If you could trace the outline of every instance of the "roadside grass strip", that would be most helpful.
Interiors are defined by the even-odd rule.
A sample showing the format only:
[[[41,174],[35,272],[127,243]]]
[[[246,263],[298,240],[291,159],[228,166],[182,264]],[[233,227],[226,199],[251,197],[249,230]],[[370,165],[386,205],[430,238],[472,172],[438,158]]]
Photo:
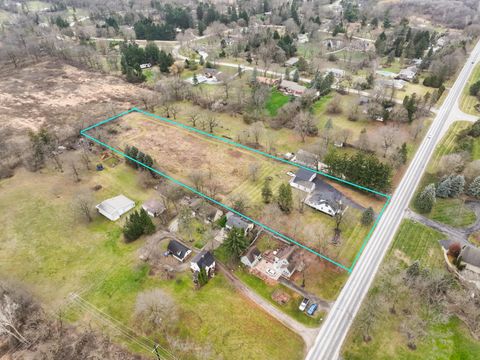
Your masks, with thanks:
[[[478,115],[478,111],[476,111],[475,106],[479,103],[478,99],[474,96],[470,95],[470,86],[474,84],[476,81],[480,80],[480,65],[477,65],[474,70],[468,82],[463,91],[460,101],[460,109],[466,113],[474,115]]]
[[[81,135],[114,152],[126,158],[169,180],[178,185],[239,216],[266,230],[268,232],[288,242],[296,245],[303,249],[308,251],[350,273],[354,267],[390,201],[391,196],[333,176],[324,172],[316,170],[264,152],[233,141],[229,139],[214,135],[210,133],[145,111],[134,107],[107,119],[90,126],[80,131]],[[376,195],[386,199],[384,206],[378,215],[372,227],[365,238],[351,265],[347,266],[336,261],[281,233],[258,221],[253,219],[242,213],[235,210],[188,185],[183,183],[167,174],[145,164],[127,155],[123,152],[107,144],[86,133],[97,127],[120,118],[132,112],[136,112],[166,123],[201,134],[207,137],[215,139],[227,144],[259,154],[276,161],[314,172],[322,176],[333,180]],[[245,185],[244,191],[252,193],[253,198],[258,197],[258,191],[253,195],[254,189],[246,184],[242,184]],[[262,177],[266,169],[262,169]]]

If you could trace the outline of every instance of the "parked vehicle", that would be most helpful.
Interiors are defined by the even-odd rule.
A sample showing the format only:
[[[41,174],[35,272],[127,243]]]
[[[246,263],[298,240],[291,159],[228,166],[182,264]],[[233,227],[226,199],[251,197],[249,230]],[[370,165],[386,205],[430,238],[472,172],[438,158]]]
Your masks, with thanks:
[[[300,311],[304,311],[306,308],[309,302],[309,299],[307,298],[303,298],[303,299],[300,305],[299,304],[299,309]]]
[[[307,312],[308,315],[312,316],[316,311],[318,307],[318,304],[314,303],[316,304],[312,304],[309,308]]]

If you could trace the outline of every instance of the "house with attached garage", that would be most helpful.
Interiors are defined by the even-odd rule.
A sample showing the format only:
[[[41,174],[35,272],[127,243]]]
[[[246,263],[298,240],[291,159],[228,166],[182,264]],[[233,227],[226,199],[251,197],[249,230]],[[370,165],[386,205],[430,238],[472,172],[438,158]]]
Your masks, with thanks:
[[[213,276],[215,269],[216,264],[213,255],[208,251],[203,251],[199,253],[191,260],[190,265],[191,270],[195,273],[200,272],[200,269],[204,268],[206,271],[207,275],[212,276]]]
[[[303,168],[300,168],[294,175],[290,181],[290,185],[294,188],[298,189],[305,192],[310,193],[315,189],[315,183],[313,182],[316,177],[317,173]]]
[[[103,215],[112,221],[116,221],[124,214],[135,207],[135,202],[131,200],[123,195],[118,195],[118,196],[105,200],[96,206],[96,209]]]
[[[254,224],[246,220],[240,216],[232,212],[228,212],[226,215],[227,221],[225,227],[229,230],[233,229],[235,227],[243,230],[245,235],[246,235],[253,229],[254,225]]]
[[[170,254],[176,259],[181,262],[182,262],[190,255],[192,251],[187,247],[178,241],[176,240],[171,240],[168,245],[167,248],[168,254]]]

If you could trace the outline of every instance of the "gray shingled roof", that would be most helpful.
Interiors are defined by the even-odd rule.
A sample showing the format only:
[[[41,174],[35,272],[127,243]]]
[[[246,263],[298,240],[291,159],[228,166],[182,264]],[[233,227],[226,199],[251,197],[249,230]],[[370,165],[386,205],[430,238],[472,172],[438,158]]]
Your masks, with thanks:
[[[199,268],[205,268],[211,266],[215,261],[215,260],[212,254],[208,251],[202,251],[193,258],[191,262],[197,264]]]
[[[462,261],[468,264],[478,267],[480,267],[480,248],[468,245],[463,247],[461,253]]]

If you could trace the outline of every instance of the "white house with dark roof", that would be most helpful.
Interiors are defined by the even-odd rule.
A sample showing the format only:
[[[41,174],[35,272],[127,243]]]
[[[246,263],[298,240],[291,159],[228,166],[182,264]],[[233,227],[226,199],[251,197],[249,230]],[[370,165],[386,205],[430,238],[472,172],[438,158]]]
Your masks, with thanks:
[[[337,207],[334,201],[324,194],[320,192],[317,192],[307,197],[308,198],[303,202],[309,206],[315,209],[331,216],[335,216],[338,211]]]
[[[123,195],[118,195],[118,196],[105,200],[96,206],[96,209],[103,215],[112,221],[116,221],[124,214],[135,207],[135,202]]]
[[[315,189],[315,183],[313,182],[317,175],[315,172],[302,168],[300,168],[295,174],[290,181],[290,185],[295,188],[305,192],[310,193]]]
[[[192,251],[187,247],[178,241],[177,241],[173,239],[169,243],[167,247],[167,251],[176,259],[181,262],[182,262],[190,255]]]
[[[209,276],[212,275],[215,270],[215,264],[216,266],[215,260],[212,254],[208,251],[203,251],[199,253],[191,260],[190,265],[191,270],[195,273],[200,271],[201,268],[204,268]]]
[[[245,234],[245,235],[254,228],[254,224],[246,220],[240,216],[232,212],[228,212],[226,215],[227,221],[225,227],[229,230],[233,229],[234,227],[236,228],[243,229]]]

